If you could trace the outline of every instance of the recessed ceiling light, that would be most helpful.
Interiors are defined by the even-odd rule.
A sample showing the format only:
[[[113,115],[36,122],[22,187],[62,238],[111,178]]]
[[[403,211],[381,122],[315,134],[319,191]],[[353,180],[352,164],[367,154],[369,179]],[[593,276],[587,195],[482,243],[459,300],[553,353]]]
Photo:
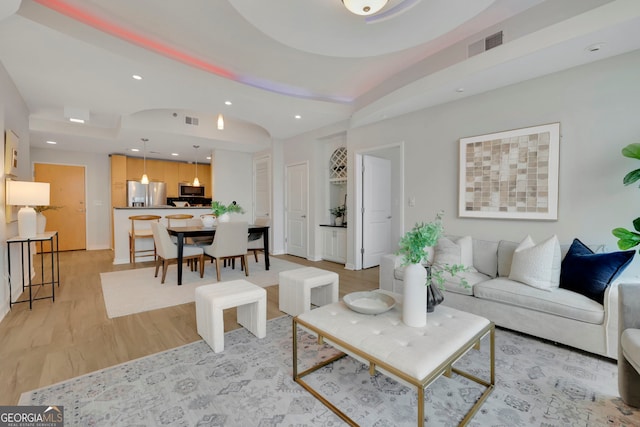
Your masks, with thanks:
[[[232,102],[227,100],[226,102],[225,100],[225,105],[229,106],[232,105]]]
[[[142,80],[143,78],[142,76],[135,74],[131,76],[133,77],[132,78],[136,80]]]
[[[456,89],[456,92],[460,93],[464,92],[465,89],[462,87],[460,87]]]
[[[138,152],[141,151],[137,148],[131,148],[130,151],[134,152]]]
[[[294,118],[297,119],[301,119],[302,116],[300,115],[295,115]]]
[[[50,144],[54,145],[58,143],[55,141],[54,141],[49,140],[45,142],[48,144]]]
[[[177,153],[171,153],[171,156],[179,156],[179,154]]]
[[[70,119],[69,117],[69,121],[71,122],[84,124],[85,122],[85,120],[77,118],[75,118],[71,117]]]

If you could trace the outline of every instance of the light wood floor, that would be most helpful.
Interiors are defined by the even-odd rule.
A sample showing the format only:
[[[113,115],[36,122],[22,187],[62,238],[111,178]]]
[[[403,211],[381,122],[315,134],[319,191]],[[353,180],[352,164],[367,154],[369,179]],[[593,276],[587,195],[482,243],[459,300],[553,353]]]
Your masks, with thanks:
[[[29,311],[28,304],[16,304],[0,323],[0,405],[15,405],[23,392],[49,385],[80,375],[193,342],[202,338],[196,333],[195,302],[112,319],[107,318],[103,300],[99,273],[127,269],[132,267],[112,264],[112,250],[63,252],[60,256],[61,285],[56,290],[56,301],[44,300],[34,302],[33,310]],[[345,270],[343,265],[325,261],[311,262],[294,256],[277,256],[279,258],[336,272],[340,274],[340,294],[378,288],[378,268],[356,271]],[[284,314],[278,310],[278,286],[267,287],[268,303],[268,319]],[[235,320],[235,308],[225,311],[225,331],[239,327]],[[153,263],[137,263],[138,268],[151,266]]]

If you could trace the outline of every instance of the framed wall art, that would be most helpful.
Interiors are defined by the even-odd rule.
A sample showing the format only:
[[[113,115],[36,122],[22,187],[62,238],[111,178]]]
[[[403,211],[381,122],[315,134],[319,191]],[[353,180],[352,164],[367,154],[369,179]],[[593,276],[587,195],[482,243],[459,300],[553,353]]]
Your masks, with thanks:
[[[547,220],[558,220],[558,185],[560,122],[543,125],[464,138],[460,139],[459,185],[459,217]]]
[[[19,138],[14,132],[10,130],[6,130],[4,133],[5,147],[5,174],[14,176],[17,174],[18,166],[18,148]]]

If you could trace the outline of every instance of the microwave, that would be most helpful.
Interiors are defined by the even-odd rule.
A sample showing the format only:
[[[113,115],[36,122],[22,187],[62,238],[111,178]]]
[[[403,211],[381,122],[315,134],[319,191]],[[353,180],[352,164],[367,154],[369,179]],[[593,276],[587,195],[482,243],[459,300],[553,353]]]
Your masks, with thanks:
[[[188,183],[179,183],[179,197],[205,197],[205,186],[194,186]]]

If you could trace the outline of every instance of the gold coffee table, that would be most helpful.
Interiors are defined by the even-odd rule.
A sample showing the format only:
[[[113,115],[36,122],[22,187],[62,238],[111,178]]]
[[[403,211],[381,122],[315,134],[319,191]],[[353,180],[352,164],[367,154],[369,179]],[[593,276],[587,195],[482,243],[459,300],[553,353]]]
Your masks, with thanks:
[[[341,301],[303,313],[293,319],[293,379],[307,390],[350,425],[357,424],[303,380],[305,376],[347,355],[369,365],[369,371],[372,376],[376,370],[409,386],[416,387],[418,396],[417,425],[422,426],[424,422],[424,390],[442,374],[450,378],[452,371],[486,387],[459,425],[466,425],[484,402],[495,386],[495,326],[488,319],[440,305],[427,316],[427,326],[418,328],[406,326],[401,319],[402,309],[400,303],[385,313],[374,315],[355,313]],[[298,374],[298,330],[299,326],[317,336],[319,343],[326,342],[342,352]],[[472,348],[479,349],[480,340],[490,334],[490,379],[486,381],[452,366]],[[401,295],[385,292],[401,302]]]

